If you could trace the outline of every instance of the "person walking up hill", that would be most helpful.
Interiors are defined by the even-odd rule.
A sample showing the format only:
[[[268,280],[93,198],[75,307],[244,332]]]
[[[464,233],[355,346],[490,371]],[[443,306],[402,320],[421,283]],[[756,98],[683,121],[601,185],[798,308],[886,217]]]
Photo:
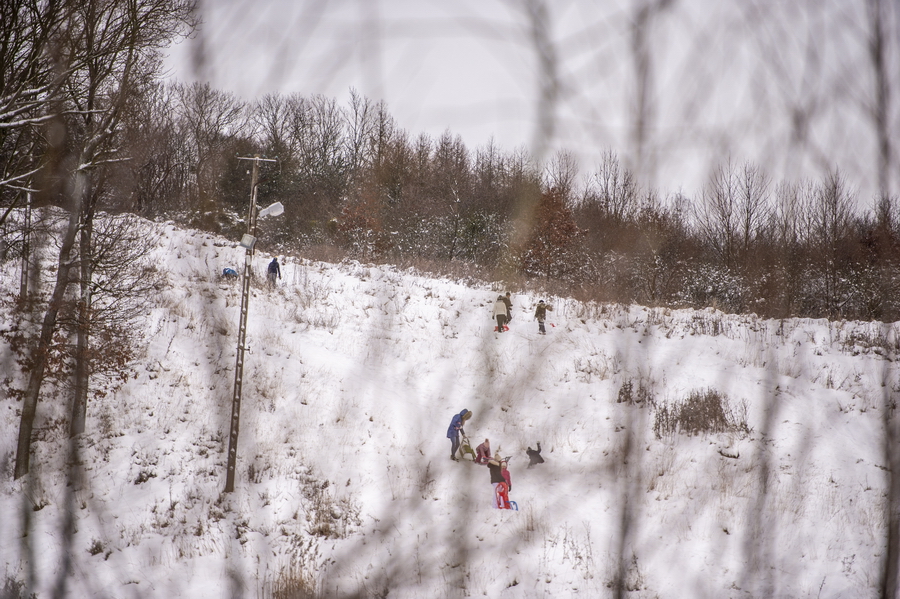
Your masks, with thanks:
[[[276,279],[281,279],[281,274],[279,262],[277,256],[269,263],[267,271],[267,276],[268,282],[270,287],[274,288],[276,284]]]
[[[506,298],[500,294],[494,304],[493,313],[497,323],[497,332],[500,333],[504,332],[504,329],[509,329],[505,325],[507,321],[507,309]]]
[[[547,310],[552,311],[553,309],[552,305],[546,304],[544,300],[540,300],[536,308],[534,318],[538,321],[539,327],[539,334],[544,335],[546,334],[545,325],[546,314]]]
[[[512,310],[511,293],[507,291],[504,297],[503,295],[503,300],[506,306],[506,320],[507,326],[511,322],[512,318]]]

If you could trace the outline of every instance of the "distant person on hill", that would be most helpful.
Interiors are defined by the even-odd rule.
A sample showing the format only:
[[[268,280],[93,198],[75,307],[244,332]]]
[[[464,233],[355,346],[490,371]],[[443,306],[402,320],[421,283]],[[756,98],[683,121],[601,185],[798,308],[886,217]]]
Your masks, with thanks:
[[[489,439],[486,438],[483,443],[478,445],[476,449],[476,456],[474,462],[480,464],[486,464],[491,458],[491,452]]]
[[[526,453],[529,459],[529,468],[537,464],[544,463],[544,460],[541,455],[541,445],[539,441],[537,444],[537,449],[535,450],[530,447],[527,448]]]
[[[471,418],[472,412],[467,409],[463,409],[460,413],[453,416],[447,432],[447,436],[451,441],[451,459],[455,461],[459,461],[456,455],[460,445],[460,434],[465,434],[464,428],[465,422]]]
[[[281,276],[280,267],[277,256],[268,264],[267,277],[270,287],[274,288],[276,284],[276,278],[280,280]]]
[[[538,321],[539,327],[539,334],[544,335],[546,334],[545,325],[546,314],[547,310],[552,311],[553,309],[552,305],[546,304],[544,300],[540,300],[537,306],[535,311],[534,318]]]
[[[506,306],[507,324],[511,321],[512,317],[512,312],[511,293],[507,291],[503,300]]]
[[[504,296],[500,295],[495,302],[493,312],[497,322],[497,332],[500,333],[504,332],[504,328],[508,330],[508,327],[505,327],[507,316],[507,306],[506,301],[508,300]]]

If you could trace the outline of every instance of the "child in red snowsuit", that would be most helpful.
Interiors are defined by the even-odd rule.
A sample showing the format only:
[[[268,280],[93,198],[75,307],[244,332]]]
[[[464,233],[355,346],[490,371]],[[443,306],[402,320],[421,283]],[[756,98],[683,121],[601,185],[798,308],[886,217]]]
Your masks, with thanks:
[[[507,485],[507,491],[511,491],[512,487],[511,482],[511,477],[510,473],[508,469],[508,465],[506,461],[501,461],[501,474],[505,480]]]
[[[502,474],[501,460],[498,455],[490,459],[487,463],[490,475],[492,488],[492,507],[496,509],[501,507],[498,503],[498,486],[502,484],[506,485],[506,480]]]

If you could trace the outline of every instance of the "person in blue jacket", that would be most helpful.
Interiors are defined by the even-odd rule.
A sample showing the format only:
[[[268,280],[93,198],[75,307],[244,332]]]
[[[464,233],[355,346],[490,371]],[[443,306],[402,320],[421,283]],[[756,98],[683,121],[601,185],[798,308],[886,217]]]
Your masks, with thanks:
[[[276,278],[280,280],[281,276],[280,267],[277,256],[269,263],[267,270],[267,279],[270,286],[274,288],[276,284]]]
[[[447,436],[451,441],[451,460],[458,461],[456,455],[460,445],[460,433],[465,434],[464,427],[466,421],[472,416],[472,412],[467,409],[463,409],[460,413],[453,416],[447,432]]]

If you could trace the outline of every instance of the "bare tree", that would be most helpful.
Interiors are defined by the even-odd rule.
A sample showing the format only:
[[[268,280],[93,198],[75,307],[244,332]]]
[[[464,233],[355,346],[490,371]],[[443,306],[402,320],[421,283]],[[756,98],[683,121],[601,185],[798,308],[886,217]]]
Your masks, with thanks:
[[[816,252],[818,256],[816,263],[820,273],[820,299],[825,313],[832,318],[840,317],[843,304],[843,287],[841,274],[849,265],[843,258],[844,242],[848,237],[855,198],[841,172],[832,170],[815,188],[808,208],[811,234],[810,245]]]
[[[765,226],[770,208],[770,194],[771,180],[758,165],[746,161],[739,172],[738,220],[740,231],[739,235],[741,259],[745,266],[750,254],[752,247],[762,233]]]
[[[584,192],[584,201],[597,203],[604,214],[610,218],[614,223],[621,223],[635,214],[638,209],[638,188],[634,174],[629,169],[621,167],[618,157],[611,149],[607,149],[595,171],[589,177]]]
[[[766,222],[769,202],[769,179],[758,166],[748,162],[739,168],[730,160],[716,168],[696,210],[696,221],[701,237],[712,248],[723,265],[731,269],[744,266],[751,247],[762,231]]]
[[[351,187],[357,183],[363,168],[367,164],[369,141],[374,134],[376,106],[374,102],[358,93],[356,89],[351,89],[349,106],[346,115],[347,121],[346,152],[348,164],[349,182]]]
[[[160,285],[160,276],[146,260],[155,240],[152,236],[148,236],[140,220],[128,214],[116,216],[105,214],[99,216],[92,225],[90,255],[80,257],[80,263],[89,262],[89,267],[81,269],[90,273],[88,296],[92,300],[88,310],[81,309],[74,316],[73,322],[60,324],[76,329],[76,344],[73,355],[77,371],[69,433],[76,436],[84,431],[89,396],[103,396],[122,385],[129,377],[131,364],[140,351],[133,332],[137,327],[140,317],[147,313],[148,304]]]
[[[115,158],[115,136],[123,109],[146,61],[158,64],[155,53],[179,33],[193,26],[193,1],[147,0],[140,2],[99,2],[90,0],[79,4],[62,33],[78,51],[80,69],[73,71],[68,87],[75,92],[68,99],[74,112],[80,116],[79,145],[71,174],[72,180],[68,193],[69,220],[60,244],[55,285],[44,317],[24,398],[19,433],[14,476],[19,478],[29,472],[31,436],[50,343],[55,330],[58,311],[71,280],[70,273],[74,264],[72,257],[77,235],[84,222],[92,191],[92,171]],[[64,151],[65,136],[61,136],[57,151]],[[89,309],[89,299],[82,294],[84,308]]]
[[[309,117],[306,128],[298,139],[301,162],[301,175],[309,178],[313,183],[313,191],[321,196],[324,206],[335,208],[343,195],[345,185],[346,163],[344,149],[344,129],[345,117],[341,108],[334,99],[318,95],[309,100]]]
[[[781,317],[794,315],[808,273],[807,254],[807,244],[810,233],[807,220],[807,207],[813,183],[809,181],[794,183],[783,181],[775,186],[772,203],[765,226],[765,235],[771,246],[772,265],[778,280],[779,291],[777,298],[769,297],[773,307]]]
[[[4,24],[0,34],[0,153],[3,163],[0,178],[0,187],[7,191],[37,190],[32,182],[42,166],[39,158],[45,146],[38,129],[58,116],[63,107],[59,102],[58,95],[75,70],[81,66],[83,58],[75,54],[73,39],[62,34],[69,27],[77,2],[42,2],[38,0],[21,0],[16,2],[3,2],[0,8],[0,19]],[[13,205],[19,194],[13,194]],[[5,219],[8,209],[0,220]]]
[[[218,190],[218,181],[222,171],[221,166],[228,143],[244,126],[245,104],[231,93],[215,90],[207,83],[194,83],[189,85],[181,84],[176,87],[180,133],[187,140],[193,162],[192,167],[194,179],[191,183],[190,203],[202,212],[213,212],[215,207],[214,199]]]
[[[109,188],[114,191],[106,196],[107,205],[115,199],[115,209],[130,210],[145,216],[153,216],[183,205],[193,162],[185,139],[178,132],[175,110],[174,86],[160,83],[143,87],[141,94],[128,104],[121,128],[122,145],[128,148],[128,160],[111,166],[107,179]]]
[[[545,175],[547,182],[547,186],[559,190],[569,202],[573,199],[578,172],[578,164],[576,156],[571,151],[561,150],[557,150],[552,157],[545,170]]]
[[[715,253],[719,261],[728,268],[736,266],[740,232],[739,211],[739,185],[735,163],[730,160],[715,169],[697,207],[695,216],[701,237]]]
[[[291,164],[297,152],[296,138],[290,134],[290,121],[288,115],[288,99],[278,94],[266,94],[253,104],[250,114],[249,119],[256,128],[256,136],[262,146],[284,163]]]

